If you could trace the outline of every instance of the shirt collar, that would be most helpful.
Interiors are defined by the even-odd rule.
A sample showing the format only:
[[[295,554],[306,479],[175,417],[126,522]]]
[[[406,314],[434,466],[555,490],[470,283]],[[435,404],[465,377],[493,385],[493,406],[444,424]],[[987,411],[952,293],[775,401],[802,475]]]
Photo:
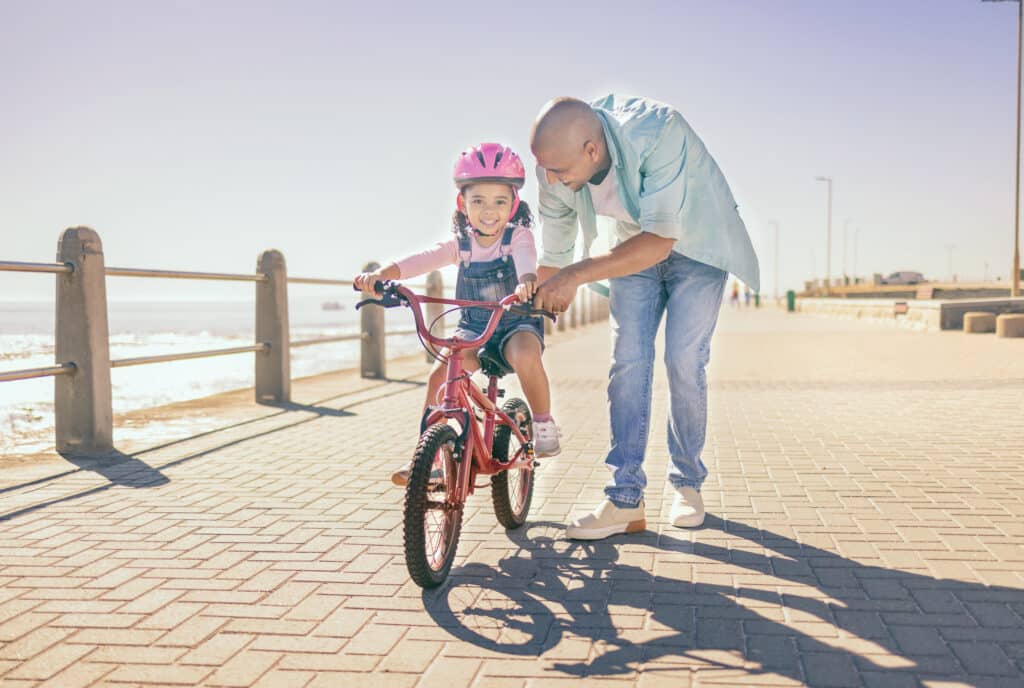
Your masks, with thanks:
[[[599,109],[593,107],[593,110],[598,116],[601,122],[605,137],[607,148],[612,161],[612,165],[616,168],[622,168],[622,163],[621,158],[618,151],[616,139],[613,137],[610,124],[606,113]]]

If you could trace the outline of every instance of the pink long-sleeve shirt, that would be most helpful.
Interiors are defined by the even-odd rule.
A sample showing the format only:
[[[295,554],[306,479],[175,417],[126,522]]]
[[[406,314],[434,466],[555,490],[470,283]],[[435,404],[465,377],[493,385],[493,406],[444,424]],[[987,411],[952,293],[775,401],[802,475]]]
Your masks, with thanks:
[[[410,279],[437,269],[458,263],[460,259],[458,243],[458,239],[453,237],[451,240],[440,242],[432,248],[396,261],[400,275],[398,279]],[[513,231],[510,243],[510,252],[518,276],[537,273],[537,250],[531,230],[518,225]],[[483,262],[495,260],[501,257],[500,239],[488,247],[483,247],[478,244],[475,235],[470,235],[471,258],[471,262]]]

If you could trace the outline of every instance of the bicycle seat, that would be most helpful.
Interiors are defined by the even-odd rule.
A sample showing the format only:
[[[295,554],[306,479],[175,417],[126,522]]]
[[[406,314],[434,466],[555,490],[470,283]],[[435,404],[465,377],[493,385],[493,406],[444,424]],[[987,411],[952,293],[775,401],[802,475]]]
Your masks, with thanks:
[[[500,378],[506,375],[514,372],[497,354],[491,351],[488,347],[484,347],[479,351],[478,355],[481,365],[481,369],[485,375],[494,376]]]

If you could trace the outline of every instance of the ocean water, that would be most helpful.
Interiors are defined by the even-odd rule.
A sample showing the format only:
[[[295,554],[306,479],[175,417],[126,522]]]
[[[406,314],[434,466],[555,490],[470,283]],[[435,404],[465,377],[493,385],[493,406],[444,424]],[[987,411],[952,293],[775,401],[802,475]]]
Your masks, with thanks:
[[[254,304],[250,302],[111,302],[108,307],[111,359],[118,359],[251,345],[254,340]],[[253,352],[234,355],[127,367],[112,370],[113,411],[117,413],[197,398],[224,391],[253,386]],[[0,455],[40,451],[52,447],[54,378],[45,378],[0,383]],[[0,302],[0,371],[54,366],[54,303]],[[359,331],[359,315],[354,308],[355,298],[342,303],[342,310],[323,310],[320,300],[291,298],[289,305],[290,332],[293,341],[355,333]],[[359,341],[350,341],[292,349],[291,376],[298,377],[359,366]],[[387,338],[388,357],[413,353],[421,348],[415,335]],[[405,308],[386,312],[388,329],[413,329],[412,316]]]

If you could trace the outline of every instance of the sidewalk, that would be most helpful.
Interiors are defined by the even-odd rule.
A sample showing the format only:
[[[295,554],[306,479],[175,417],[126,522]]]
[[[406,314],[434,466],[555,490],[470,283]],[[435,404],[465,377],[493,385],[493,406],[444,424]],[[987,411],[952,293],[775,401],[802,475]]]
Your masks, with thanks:
[[[658,369],[647,474],[648,531],[593,544],[561,539],[569,515],[598,503],[607,474],[600,460],[607,440],[605,388],[609,345],[606,324],[554,338],[547,354],[565,451],[541,466],[529,525],[511,533],[497,526],[486,489],[471,498],[450,584],[426,594],[409,581],[402,554],[401,494],[386,475],[407,458],[416,436],[425,364],[396,366],[392,380],[369,385],[314,379],[297,387],[300,403],[283,412],[239,403],[229,427],[145,451],[145,433],[118,447],[131,454],[119,461],[27,476],[26,467],[0,468],[0,686],[496,686],[638,686],[1021,686],[1024,671],[1024,341],[948,332],[926,334],[766,309],[725,311],[712,350],[706,527],[692,533],[666,525],[672,492],[666,485],[665,384]]]

